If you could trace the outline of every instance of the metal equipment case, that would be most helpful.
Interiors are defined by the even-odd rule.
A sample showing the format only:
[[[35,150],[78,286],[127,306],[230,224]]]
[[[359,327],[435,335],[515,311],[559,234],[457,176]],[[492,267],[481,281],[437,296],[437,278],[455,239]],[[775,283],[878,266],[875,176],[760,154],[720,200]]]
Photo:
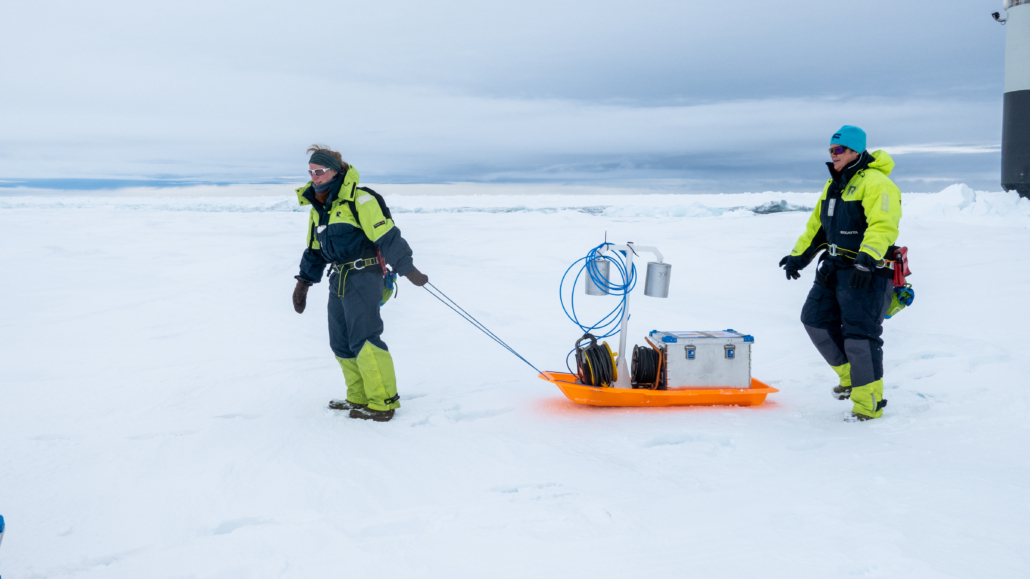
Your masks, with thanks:
[[[753,337],[730,329],[723,331],[690,331],[662,332],[654,330],[648,336],[663,352],[663,366],[664,382],[668,388],[749,388],[751,384],[750,360]]]

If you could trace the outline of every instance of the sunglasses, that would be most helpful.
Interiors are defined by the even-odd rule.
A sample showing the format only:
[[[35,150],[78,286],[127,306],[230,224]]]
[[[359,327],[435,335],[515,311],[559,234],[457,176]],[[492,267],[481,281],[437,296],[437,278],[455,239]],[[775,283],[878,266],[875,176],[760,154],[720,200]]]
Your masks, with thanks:
[[[830,155],[840,155],[848,149],[846,147],[837,145],[839,146],[833,146],[829,148]]]
[[[314,170],[310,170],[308,171],[311,176],[321,176],[332,170],[333,169],[316,169]]]

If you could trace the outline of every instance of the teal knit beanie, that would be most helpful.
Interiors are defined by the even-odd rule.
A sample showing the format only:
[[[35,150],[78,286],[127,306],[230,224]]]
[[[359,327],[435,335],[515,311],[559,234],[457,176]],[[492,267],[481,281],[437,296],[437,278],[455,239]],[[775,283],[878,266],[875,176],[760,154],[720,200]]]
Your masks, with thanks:
[[[830,145],[841,145],[859,153],[866,151],[866,133],[860,128],[856,126],[844,125],[831,139]]]

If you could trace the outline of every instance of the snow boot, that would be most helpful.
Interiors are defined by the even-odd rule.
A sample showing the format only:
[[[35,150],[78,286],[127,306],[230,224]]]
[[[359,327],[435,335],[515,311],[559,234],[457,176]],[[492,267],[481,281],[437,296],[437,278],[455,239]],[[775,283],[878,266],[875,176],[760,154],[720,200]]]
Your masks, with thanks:
[[[840,400],[846,400],[850,398],[852,388],[849,386],[838,385],[833,388],[833,395],[835,399]]]
[[[850,398],[852,387],[850,372],[850,362],[839,366],[830,366],[839,377],[839,385],[833,388],[833,396],[838,400],[846,400]]]
[[[349,414],[349,417],[354,419],[371,420],[378,422],[387,422],[393,418],[395,410],[394,409],[382,410],[377,410],[366,407],[352,409]]]
[[[328,403],[328,408],[334,410],[349,410],[366,408],[368,404],[360,404],[345,400],[333,399]]]

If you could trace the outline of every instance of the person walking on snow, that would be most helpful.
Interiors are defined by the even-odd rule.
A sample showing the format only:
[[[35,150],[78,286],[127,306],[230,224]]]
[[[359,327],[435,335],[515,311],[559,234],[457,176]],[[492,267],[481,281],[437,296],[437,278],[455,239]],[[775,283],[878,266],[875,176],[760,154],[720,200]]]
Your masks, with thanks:
[[[826,248],[818,263],[814,284],[802,309],[801,321],[815,346],[839,377],[839,385],[832,390],[836,399],[853,401],[852,415],[861,421],[880,417],[887,402],[883,397],[883,378],[882,325],[893,294],[892,271],[883,260],[897,239],[902,212],[900,191],[888,177],[894,166],[892,158],[882,150],[866,152],[866,134],[861,128],[845,125],[831,139],[829,170],[830,176],[803,233],[791,253],[779,262],[788,280],[800,278],[799,271],[808,265],[819,251]]]
[[[326,266],[330,264],[328,315],[330,346],[344,374],[347,390],[346,400],[330,400],[329,408],[349,411],[349,417],[384,422],[390,420],[400,405],[392,357],[380,337],[384,329],[379,307],[391,290],[384,290],[385,263],[417,286],[423,286],[429,279],[413,265],[412,251],[391,218],[386,216],[378,201],[372,194],[357,188],[359,177],[357,170],[343,161],[340,153],[318,144],[308,149],[310,182],[296,190],[300,205],[311,205],[306,244],[293,297],[294,307],[298,314],[304,312],[308,287],[321,281]]]

